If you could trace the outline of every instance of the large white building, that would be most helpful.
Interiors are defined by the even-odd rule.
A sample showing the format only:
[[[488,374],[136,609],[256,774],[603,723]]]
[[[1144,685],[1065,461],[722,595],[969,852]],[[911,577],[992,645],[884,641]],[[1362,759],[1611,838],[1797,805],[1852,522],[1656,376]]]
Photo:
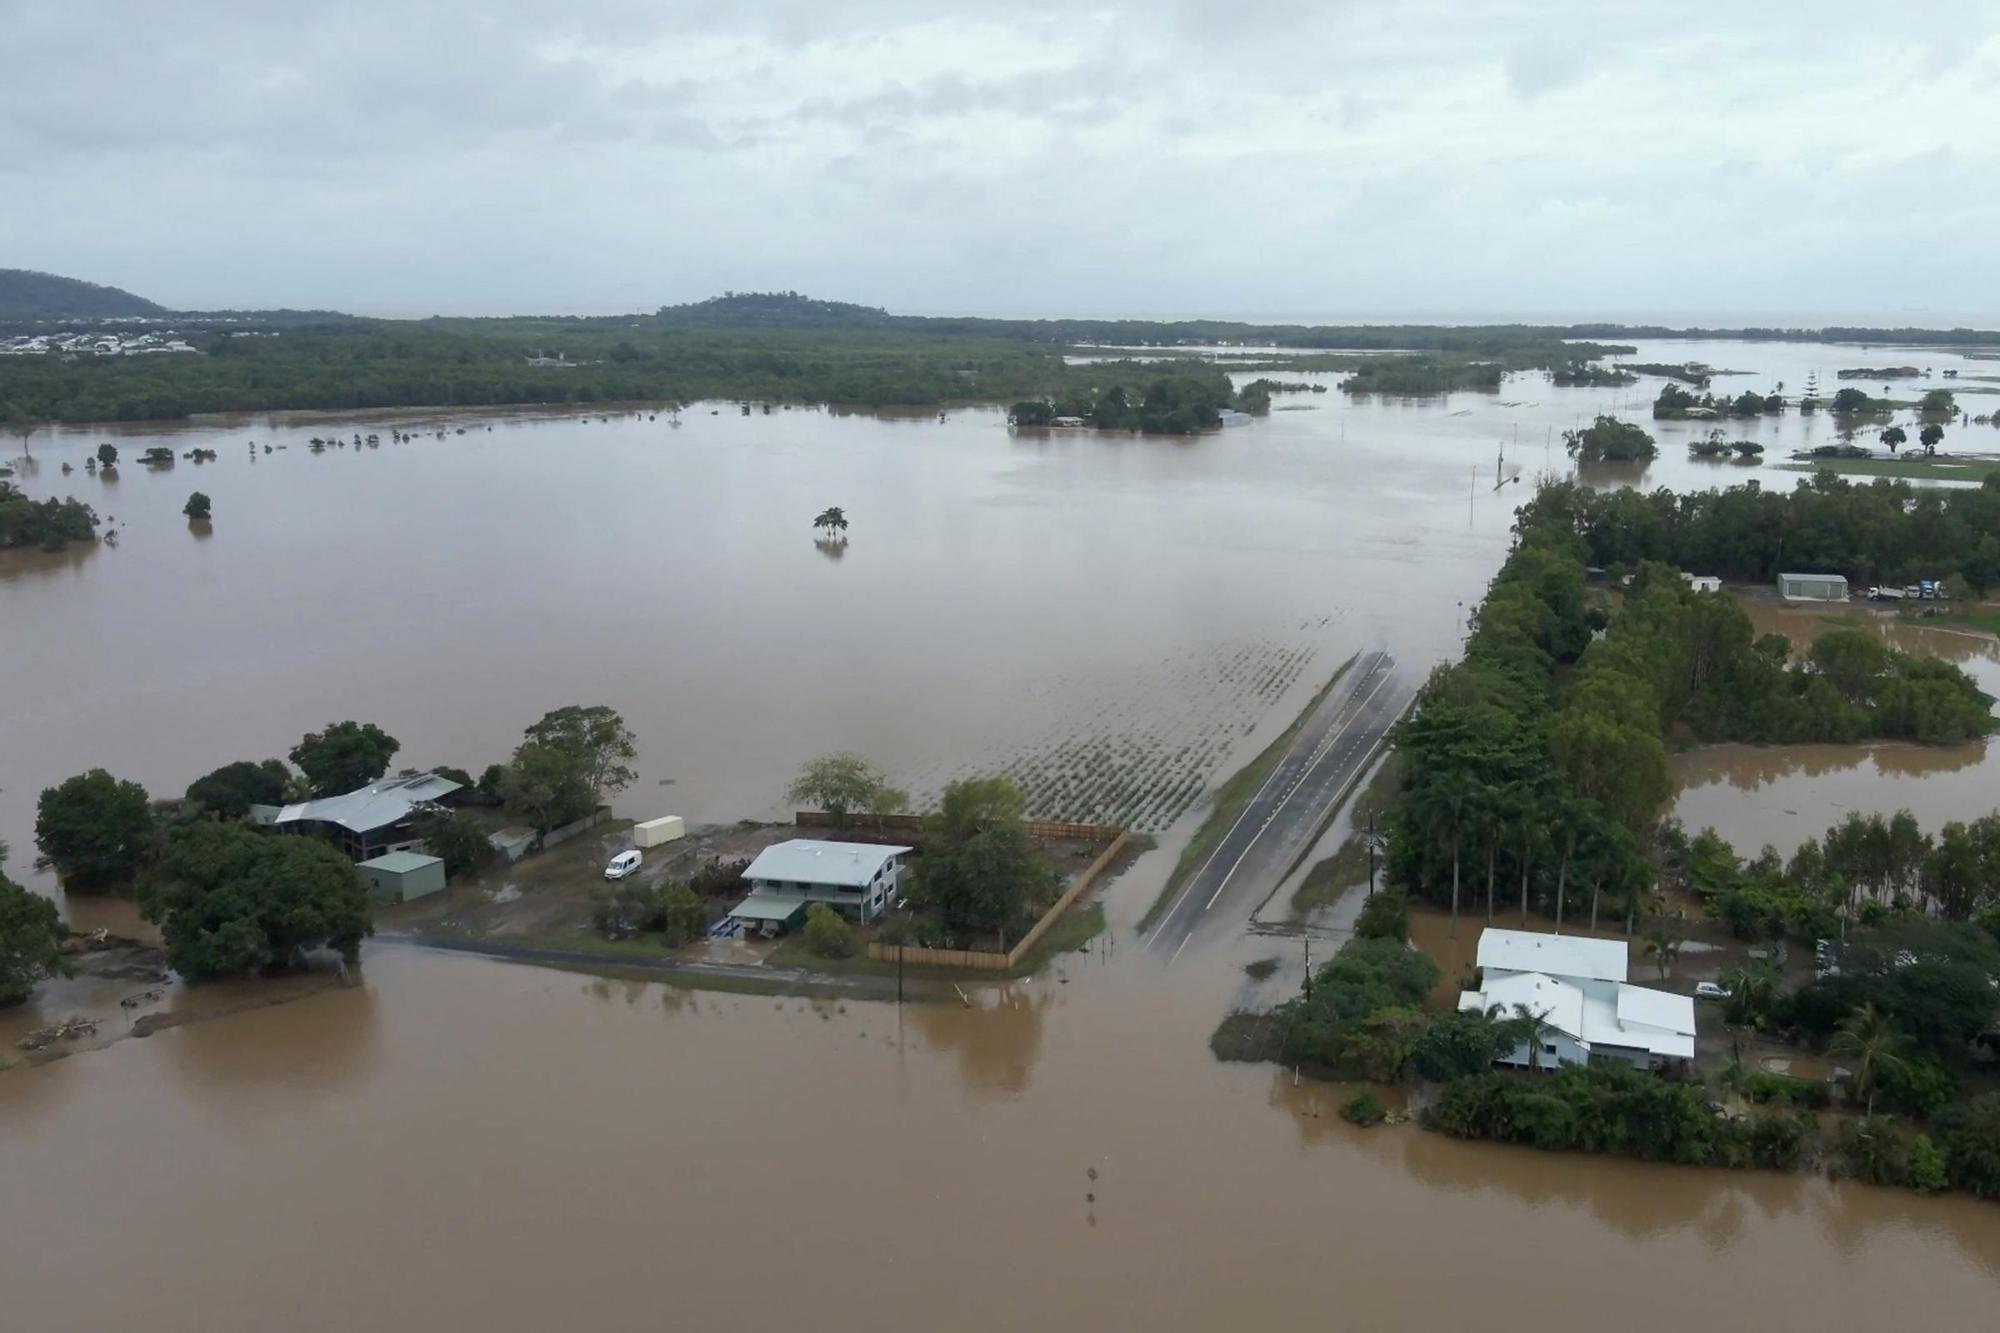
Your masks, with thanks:
[[[1497,1008],[1503,1017],[1515,1017],[1522,1009],[1540,1016],[1548,1026],[1533,1063],[1542,1067],[1587,1062],[1593,1057],[1618,1059],[1642,1068],[1660,1068],[1694,1057],[1695,1015],[1692,997],[1628,984],[1628,947],[1623,941],[1490,928],[1481,934],[1477,955],[1481,987],[1460,993],[1459,1009],[1486,1012]],[[1498,1063],[1526,1066],[1532,1062],[1525,1042]]]

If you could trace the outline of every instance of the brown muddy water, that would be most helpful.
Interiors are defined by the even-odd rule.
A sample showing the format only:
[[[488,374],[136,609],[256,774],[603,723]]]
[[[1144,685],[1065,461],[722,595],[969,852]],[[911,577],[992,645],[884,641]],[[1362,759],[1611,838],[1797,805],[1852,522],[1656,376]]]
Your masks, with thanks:
[[[1612,1310],[1625,1329],[1780,1328],[1986,1327],[2000,1272],[2000,1230],[1990,1206],[1789,1177],[1694,1171],[1458,1144],[1408,1127],[1356,1132],[1336,1118],[1340,1090],[1207,1060],[1199,1041],[1228,991],[1213,970],[1191,981],[1077,955],[1055,976],[982,994],[976,1011],[705,995],[383,947],[368,958],[365,984],[0,1076],[1,1286],[10,1327],[41,1330],[415,1327],[537,1329],[587,1318],[610,1327],[1010,1329],[1213,1329],[1265,1322],[1354,1329],[1593,1328]],[[1549,1281],[1542,1257],[1564,1255],[1564,1280]]]
[[[1243,990],[1242,964],[1291,945],[1250,937],[1163,965],[1129,933],[1173,863],[1174,837],[1111,886],[1112,933],[1038,979],[910,1008],[705,994],[372,945],[355,989],[329,989],[0,1073],[0,1307],[7,1327],[215,1329],[693,1324],[720,1328],[1216,1329],[1254,1320],[1361,1329],[1620,1327],[1985,1328],[2000,1277],[2000,1214],[1984,1206],[1788,1177],[1691,1171],[1460,1144],[1405,1127],[1355,1131],[1336,1118],[1341,1091],[1210,1059],[1204,1039]],[[304,729],[347,715],[376,719],[404,740],[403,761],[481,767],[548,706],[611,702],[640,734],[642,777],[619,811],[715,820],[771,813],[799,761],[834,746],[863,750],[918,792],[965,771],[1013,770],[1057,801],[1122,803],[1177,837],[1193,814],[1188,795],[1263,746],[1342,659],[1380,640],[1418,672],[1457,649],[1464,614],[1501,558],[1519,487],[1489,490],[1496,441],[1600,409],[1609,395],[1542,386],[1426,403],[1326,401],[1193,442],[1010,434],[991,411],[897,421],[809,412],[685,414],[684,422],[515,415],[455,419],[413,444],[307,453],[306,436],[388,424],[242,422],[117,436],[128,457],[154,440],[219,448],[218,463],[103,482],[58,473],[110,432],[38,437],[30,493],[80,493],[119,521],[117,547],[0,567],[0,828],[25,872],[35,791],[95,763],[169,793],[217,762],[282,752]],[[844,549],[815,546],[810,516],[840,503],[854,522]],[[213,533],[188,533],[177,509],[197,486],[215,499]],[[73,920],[123,922],[130,911],[77,902]]]

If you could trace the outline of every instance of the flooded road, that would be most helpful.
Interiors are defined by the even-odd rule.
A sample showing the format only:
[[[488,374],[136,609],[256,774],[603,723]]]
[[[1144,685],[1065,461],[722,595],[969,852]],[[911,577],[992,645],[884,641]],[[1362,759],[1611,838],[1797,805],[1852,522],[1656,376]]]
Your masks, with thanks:
[[[0,1073],[0,1312],[35,1330],[473,1327],[537,1330],[587,1317],[612,1326],[1203,1330],[1247,1324],[1379,1329],[1618,1327],[1816,1329],[1985,1328],[2000,1284],[2000,1215],[1991,1206],[1789,1177],[1675,1169],[1458,1143],[1402,1126],[1359,1132],[1337,1119],[1341,1091],[1211,1059],[1204,1040],[1245,983],[1240,967],[1291,942],[1226,938],[1165,968],[1132,929],[1166,878],[1202,786],[1266,745],[1342,660],[1379,641],[1416,673],[1457,650],[1465,614],[1502,558],[1522,484],[1491,490],[1497,441],[1556,429],[1612,393],[1511,385],[1423,404],[1284,397],[1270,418],[1192,442],[1010,433],[990,410],[899,420],[804,411],[582,422],[572,415],[457,418],[411,444],[307,453],[308,435],[389,429],[385,421],[40,435],[30,494],[78,493],[118,520],[117,547],[0,566],[0,831],[26,874],[35,792],[95,763],[170,793],[218,762],[281,753],[306,729],[346,715],[378,720],[405,743],[399,762],[483,767],[549,706],[611,702],[640,735],[642,776],[619,808],[713,820],[771,813],[801,760],[836,746],[864,751],[920,793],[961,772],[1012,770],[1056,801],[1127,802],[1170,835],[1110,888],[1113,932],[1035,981],[972,991],[973,1008],[698,994],[384,945],[368,949],[361,982]],[[216,464],[90,480],[80,460],[102,439],[218,448]],[[844,549],[815,546],[810,516],[837,503],[854,522]],[[214,533],[188,533],[177,510],[195,487],[214,497]],[[74,921],[128,921],[129,906],[77,902]]]

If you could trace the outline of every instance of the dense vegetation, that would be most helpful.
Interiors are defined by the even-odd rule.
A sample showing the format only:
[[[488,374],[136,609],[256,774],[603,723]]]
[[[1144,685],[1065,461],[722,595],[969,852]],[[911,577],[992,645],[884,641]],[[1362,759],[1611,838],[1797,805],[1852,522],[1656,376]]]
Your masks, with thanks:
[[[18,885],[4,873],[8,847],[0,842],[0,1008],[23,1000],[41,978],[62,973],[66,966],[61,948],[67,934],[53,902]]]
[[[1554,487],[1535,502],[1558,528],[1579,536],[1587,563],[1621,571],[1653,559],[1696,573],[1764,583],[1784,571],[1839,571],[1857,585],[1895,584],[1960,575],[1977,592],[2000,585],[2000,480],[1989,478],[1978,488],[1917,487],[1887,479],[1859,484],[1822,472],[1788,493],[1754,485],[1682,494],[1660,489],[1647,495],[1631,489],[1597,492],[1574,487]]]
[[[302,951],[331,946],[351,963],[358,957],[360,941],[372,931],[370,901],[352,862],[337,849],[314,838],[264,834],[244,824],[197,820],[179,824],[167,834],[159,856],[139,884],[139,903],[148,920],[160,922],[170,964],[189,981],[283,971],[295,965]]]
[[[1658,450],[1653,437],[1635,424],[1620,421],[1610,415],[1598,415],[1590,427],[1563,431],[1563,436],[1568,454],[1581,463],[1648,461],[1657,456]]]
[[[38,847],[49,859],[66,888],[77,890],[102,889],[130,882],[148,855],[155,828],[153,811],[145,789],[135,782],[118,780],[102,769],[93,769],[42,791],[37,806],[35,834]]]
[[[165,315],[165,308],[123,290],[38,271],[0,268],[0,321],[22,321],[81,318],[88,319]]]
[[[1705,393],[1698,396],[1670,382],[1661,391],[1651,408],[1654,419],[1680,419],[1690,417],[1751,417],[1781,413],[1785,405],[1783,397],[1775,393],[1766,395],[1747,390],[1734,398]]]
[[[1638,376],[1621,367],[1608,367],[1576,359],[1552,372],[1552,382],[1559,386],[1572,387],[1619,387],[1636,383]]]
[[[1136,361],[1067,365],[1063,352],[1077,343],[1172,348],[1222,342],[1347,351],[1297,357],[1274,353],[1270,366],[1359,371],[1364,387],[1399,393],[1497,382],[1502,369],[1555,365],[1630,349],[1564,341],[1550,330],[1518,326],[1464,328],[1251,326],[1215,321],[1033,321],[913,317],[782,293],[738,294],[643,315],[601,318],[387,321],[277,312],[224,325],[182,322],[177,329],[201,355],[68,359],[56,356],[0,358],[0,421],[131,420],[277,408],[348,410],[384,407],[725,399],[893,406],[934,406],[960,402],[1093,401],[1120,386],[1129,402],[1143,401],[1155,381],[1200,382],[1220,373],[1193,357],[1170,367]],[[1405,349],[1411,357],[1368,357],[1379,349]],[[1119,428],[1150,429],[1136,413]]]
[[[1662,830],[1663,866],[1700,898],[1709,914],[1743,939],[1774,939],[1789,935],[1810,941],[1838,934],[1842,917],[1873,925],[1931,912],[1948,921],[1980,920],[2000,939],[2000,813],[1946,824],[1935,838],[1923,832],[1908,810],[1889,816],[1853,812],[1819,839],[1806,840],[1787,861],[1768,845],[1748,862],[1710,829],[1690,839],[1673,823]]]
[[[91,507],[73,498],[58,500],[52,497],[38,502],[30,499],[9,482],[0,479],[0,549],[30,547],[53,551],[60,550],[71,541],[87,541],[96,539],[97,517]]]
[[[1518,543],[1477,612],[1463,661],[1435,672],[1396,735],[1404,766],[1404,794],[1391,825],[1389,864],[1394,882],[1458,912],[1469,869],[1483,893],[1489,919],[1504,896],[1526,913],[1537,904],[1562,919],[1572,887],[1588,884],[1590,918],[1596,921],[1601,895],[1620,905],[1630,927],[1653,871],[1643,852],[1668,793],[1664,734],[1680,727],[1705,740],[1851,740],[1873,735],[1944,743],[1991,729],[1990,703],[1955,666],[1900,654],[1859,631],[1838,629],[1822,636],[1799,663],[1781,636],[1756,637],[1745,612],[1731,597],[1693,592],[1673,567],[1640,563],[1614,612],[1593,603],[1584,578],[1592,517],[1633,504],[1675,502],[1670,492],[1651,498],[1561,484],[1546,487],[1521,511]]]
[[[1498,389],[1507,367],[1497,362],[1437,357],[1378,357],[1364,361],[1356,371],[1338,386],[1345,392],[1356,394],[1422,394],[1468,389],[1492,391]]]
[[[1056,398],[1017,401],[1009,411],[1014,425],[1046,426],[1063,417],[1077,418],[1099,429],[1164,434],[1187,434],[1219,425],[1221,409],[1240,405],[1245,411],[1268,411],[1268,389],[1253,393],[1248,385],[1241,403],[1224,371],[1205,362],[1176,367],[1171,374],[1152,374],[1138,393],[1129,393],[1123,383],[1077,387]]]

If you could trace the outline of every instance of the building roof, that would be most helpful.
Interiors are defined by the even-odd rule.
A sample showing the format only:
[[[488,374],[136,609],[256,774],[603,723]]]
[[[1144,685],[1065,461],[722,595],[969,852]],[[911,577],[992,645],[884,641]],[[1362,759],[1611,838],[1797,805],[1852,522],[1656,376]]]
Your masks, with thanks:
[[[1458,1008],[1485,1013],[1498,1006],[1501,1018],[1514,1018],[1522,1006],[1572,1037],[1581,1038],[1584,1030],[1584,994],[1579,987],[1543,974],[1527,973],[1494,981],[1482,991],[1468,991],[1461,994]]]
[[[799,839],[792,839],[765,848],[744,871],[746,879],[797,882],[852,887],[865,887],[891,858],[912,851],[911,847]]]
[[[462,784],[434,773],[417,773],[388,778],[349,793],[284,806],[271,822],[275,824],[302,822],[332,823],[356,832],[365,832],[397,823],[408,816],[415,807],[431,802],[460,789]]]
[[[442,865],[442,858],[408,851],[393,851],[382,854],[359,863],[359,868],[380,870],[391,873],[402,874],[426,868],[432,865]]]
[[[1846,582],[1845,575],[1835,572],[1785,572],[1778,575],[1779,580],[1836,580]]]
[[[1658,1056],[1692,1058],[1696,1041],[1693,998],[1621,983],[1612,995],[1598,988],[1589,990],[1544,974],[1526,973],[1496,980],[1483,990],[1461,992],[1458,1009],[1485,1013],[1497,1006],[1503,1018],[1512,1018],[1524,1007],[1589,1051],[1603,1047],[1644,1050]]]
[[[1596,939],[1584,936],[1550,934],[1489,927],[1482,932],[1477,949],[1477,966],[1516,972],[1540,972],[1555,977],[1624,982],[1628,974],[1628,950],[1624,941]]]
[[[728,913],[732,917],[748,920],[766,920],[785,921],[804,910],[807,905],[805,899],[794,897],[784,897],[760,891],[754,891]]]

